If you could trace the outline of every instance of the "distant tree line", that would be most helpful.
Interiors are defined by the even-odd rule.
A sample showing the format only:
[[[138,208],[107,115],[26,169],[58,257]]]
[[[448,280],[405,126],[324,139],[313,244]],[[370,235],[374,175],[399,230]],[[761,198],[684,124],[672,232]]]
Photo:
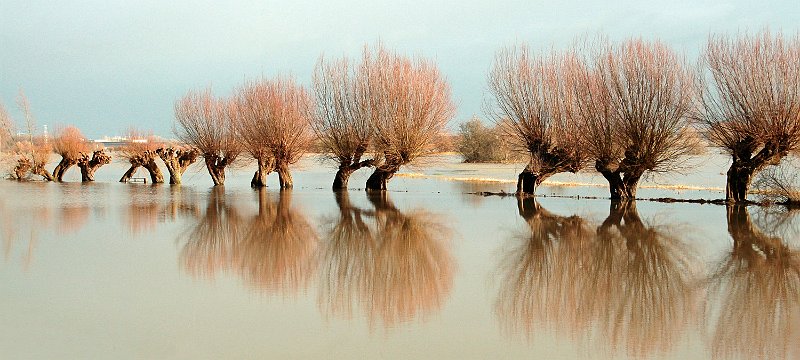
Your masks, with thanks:
[[[650,174],[671,172],[687,168],[687,159],[704,151],[706,142],[730,155],[733,163],[727,173],[726,199],[731,203],[744,202],[755,177],[769,165],[776,165],[800,147],[800,38],[764,32],[753,35],[711,35],[697,68],[660,41],[629,40],[622,42],[599,41],[562,51],[534,52],[524,45],[499,50],[488,76],[487,114],[495,126],[489,128],[476,118],[460,125],[456,147],[467,162],[514,161],[523,153],[526,165],[517,179],[517,194],[534,194],[540,184],[555,173],[583,171],[592,167],[608,181],[612,200],[635,199],[639,181]],[[131,143],[119,153],[132,165],[120,181],[128,181],[140,166],[146,169],[155,184],[165,181],[155,161],[160,157],[168,169],[171,184],[179,184],[186,168],[201,157],[215,185],[224,185],[226,168],[245,159],[255,160],[257,167],[250,185],[263,188],[270,173],[277,172],[281,188],[294,186],[290,169],[312,146],[338,165],[332,186],[334,190],[347,189],[350,175],[362,168],[373,168],[365,186],[369,190],[386,190],[388,181],[404,166],[438,150],[442,133],[455,112],[448,83],[433,62],[420,58],[409,58],[380,46],[366,47],[359,59],[321,57],[314,70],[309,90],[287,77],[246,81],[226,97],[216,96],[210,89],[192,90],[175,102],[176,135],[181,143],[169,145],[134,131],[128,135],[150,141]],[[96,170],[111,160],[103,150],[91,149],[76,128],[67,127],[50,141],[33,136],[33,116],[22,92],[16,103],[25,115],[29,137],[15,140],[10,130],[12,124],[4,108],[0,108],[0,152],[10,148],[19,156],[12,176],[21,179],[34,174],[48,180],[62,181],[65,170],[78,164],[84,181],[92,181]],[[51,152],[61,155],[61,161],[51,174],[44,167]]]

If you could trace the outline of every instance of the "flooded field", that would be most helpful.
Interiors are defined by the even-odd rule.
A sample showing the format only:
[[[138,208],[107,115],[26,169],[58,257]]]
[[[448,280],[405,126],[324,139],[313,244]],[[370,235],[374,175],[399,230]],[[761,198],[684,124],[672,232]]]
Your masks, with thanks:
[[[408,169],[390,182],[388,194],[372,196],[357,188],[338,195],[329,190],[334,171],[312,159],[305,159],[295,173],[295,190],[278,191],[276,178],[267,191],[248,188],[252,169],[242,168],[230,174],[225,187],[214,188],[201,166],[189,171],[185,186],[116,183],[126,167],[115,163],[99,170],[95,184],[0,181],[0,287],[0,359],[160,358],[293,358],[570,359],[574,358],[789,359],[800,357],[800,217],[776,208],[729,208],[723,206],[640,201],[631,205],[613,207],[607,199],[579,199],[560,196],[608,196],[599,179],[585,174],[555,177],[536,200],[473,195],[479,191],[511,191],[520,165],[457,165],[452,157],[440,157],[433,166]],[[714,160],[689,175],[650,180],[638,194],[643,197],[722,198],[724,161]],[[366,171],[354,174],[350,187],[360,187],[368,175]],[[74,181],[80,177],[74,168],[65,179]]]

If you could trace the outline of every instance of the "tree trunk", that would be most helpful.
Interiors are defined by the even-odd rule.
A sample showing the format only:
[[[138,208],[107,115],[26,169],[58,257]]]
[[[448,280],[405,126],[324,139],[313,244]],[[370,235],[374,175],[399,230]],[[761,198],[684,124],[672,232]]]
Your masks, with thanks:
[[[624,176],[618,171],[601,170],[600,172],[609,184],[610,197],[612,201],[620,201],[635,200],[638,187],[638,183],[641,177],[639,176]]]
[[[28,158],[23,156],[19,158],[17,164],[14,169],[14,176],[16,180],[22,180],[26,178],[28,173],[32,167],[32,162]]]
[[[349,167],[340,167],[336,173],[332,187],[334,191],[346,190],[348,186],[349,179],[351,175],[354,171]]]
[[[130,168],[125,172],[119,181],[120,182],[125,183],[129,181],[133,176],[137,170],[139,166],[138,164],[131,164]]]
[[[258,168],[253,177],[251,181],[251,187],[256,188],[267,187],[267,179],[269,174],[273,169],[273,165],[272,161],[267,159],[261,158],[256,158]]]
[[[93,151],[91,159],[88,154],[81,154],[81,157],[77,163],[81,171],[82,182],[89,182],[94,181],[94,173],[102,166],[111,162],[111,157],[104,152],[104,150]]]
[[[42,176],[43,180],[48,181],[54,181],[53,177],[49,171],[45,169],[44,164],[34,164],[33,168],[32,168],[31,172],[36,175]]]
[[[205,162],[209,173],[215,186],[224,185],[225,179],[225,165],[221,165],[217,164],[214,157],[206,157]]]
[[[63,182],[63,177],[65,173],[69,168],[77,163],[77,159],[74,159],[70,157],[62,155],[62,158],[59,163],[55,168],[53,172],[53,176],[56,182]]]
[[[387,190],[387,183],[393,176],[400,167],[394,168],[376,167],[373,172],[367,180],[366,185],[366,189],[369,190],[383,191]]]
[[[535,173],[526,168],[518,175],[517,188],[516,193],[519,195],[534,195],[537,187],[542,181],[539,176]]]
[[[168,148],[160,148],[156,150],[156,152],[165,164],[170,174],[170,184],[177,185],[182,183],[182,175],[190,165],[196,161],[199,153],[196,149],[187,150],[175,149],[170,147]]]
[[[293,187],[293,182],[291,174],[287,164],[283,163],[279,163],[275,165],[275,169],[279,176],[280,189],[289,189]]]
[[[163,183],[164,181],[163,173],[162,173],[155,160],[156,158],[150,157],[147,162],[142,165],[149,172],[152,183],[157,184]]]
[[[729,203],[743,203],[747,201],[746,197],[754,174],[754,169],[750,166],[742,164],[735,160],[727,172],[726,193],[726,201]]]

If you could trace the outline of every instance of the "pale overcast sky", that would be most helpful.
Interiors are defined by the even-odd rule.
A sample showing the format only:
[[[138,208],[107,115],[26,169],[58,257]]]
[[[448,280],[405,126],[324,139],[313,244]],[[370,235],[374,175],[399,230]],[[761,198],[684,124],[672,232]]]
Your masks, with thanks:
[[[475,115],[482,116],[486,74],[497,48],[524,42],[536,49],[567,46],[577,37],[603,33],[616,41],[632,37],[659,38],[693,58],[698,53],[710,32],[758,31],[765,27],[793,35],[800,27],[800,1],[604,1],[600,2],[526,1],[326,1],[216,1],[194,0],[122,1],[118,0],[78,1],[0,0],[0,99],[18,121],[22,119],[13,102],[20,86],[25,90],[39,124],[47,124],[51,128],[66,124],[78,125],[88,137],[119,134],[131,126],[171,137],[173,101],[189,90],[212,85],[216,93],[225,94],[245,79],[291,73],[306,85],[319,54],[358,56],[363,45],[380,39],[386,46],[410,55],[419,55],[435,60],[451,84],[458,111],[454,124]]]

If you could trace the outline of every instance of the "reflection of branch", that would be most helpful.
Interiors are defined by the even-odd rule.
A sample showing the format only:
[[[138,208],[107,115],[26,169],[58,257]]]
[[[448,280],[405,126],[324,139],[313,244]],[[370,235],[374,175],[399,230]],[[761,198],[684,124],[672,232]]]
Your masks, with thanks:
[[[534,333],[536,326],[549,327],[572,334],[585,334],[588,339],[592,331],[600,331],[601,340],[610,342],[613,347],[625,347],[631,356],[645,356],[657,351],[664,352],[669,351],[691,313],[691,265],[694,259],[680,241],[644,224],[640,219],[633,203],[612,205],[611,212],[594,233],[582,219],[576,216],[565,217],[552,214],[543,209],[530,198],[519,202],[520,213],[530,227],[530,234],[503,258],[503,278],[496,310],[500,318],[512,332]]]
[[[743,206],[730,206],[728,210],[728,230],[733,240],[733,249],[720,264],[710,280],[708,307],[713,328],[712,349],[715,358],[728,358],[736,356],[755,359],[768,358],[786,359],[792,357],[788,348],[796,340],[792,337],[793,323],[797,321],[800,292],[800,259],[796,251],[789,249],[780,238],[766,235],[753,225],[747,208]]]
[[[217,272],[230,270],[236,257],[235,253],[239,250],[235,242],[240,238],[243,221],[236,208],[225,202],[224,188],[216,187],[212,189],[208,201],[207,208],[195,227],[185,236],[186,242],[181,252],[185,270],[195,276],[212,278]]]
[[[347,194],[341,193],[336,195],[341,214],[338,223],[330,230],[323,254],[324,262],[320,305],[333,314],[345,312],[347,316],[352,315],[353,303],[362,304],[371,324],[378,320],[388,328],[399,322],[410,321],[418,317],[423,317],[440,309],[452,286],[453,264],[448,248],[449,230],[430,214],[423,211],[414,211],[406,214],[397,209],[384,193],[371,194],[369,198],[374,207],[374,214],[351,206]],[[363,221],[366,216],[371,217],[372,221]]]
[[[181,254],[186,270],[195,275],[210,277],[220,271],[233,271],[243,278],[248,284],[260,289],[280,292],[284,294],[291,293],[307,286],[308,281],[315,268],[317,237],[313,229],[302,214],[291,207],[291,192],[282,192],[278,201],[270,199],[265,188],[259,191],[259,213],[249,220],[241,216],[236,208],[230,204],[226,203],[223,188],[215,187],[212,191],[207,208],[203,216],[188,235]]]
[[[283,190],[277,202],[269,198],[267,189],[258,189],[259,203],[259,211],[257,216],[250,221],[244,236],[238,245],[239,249],[237,259],[240,272],[249,284],[265,290],[278,290],[284,294],[293,293],[308,286],[308,282],[316,266],[316,254],[318,239],[316,232],[303,215],[291,206],[291,191]]]

